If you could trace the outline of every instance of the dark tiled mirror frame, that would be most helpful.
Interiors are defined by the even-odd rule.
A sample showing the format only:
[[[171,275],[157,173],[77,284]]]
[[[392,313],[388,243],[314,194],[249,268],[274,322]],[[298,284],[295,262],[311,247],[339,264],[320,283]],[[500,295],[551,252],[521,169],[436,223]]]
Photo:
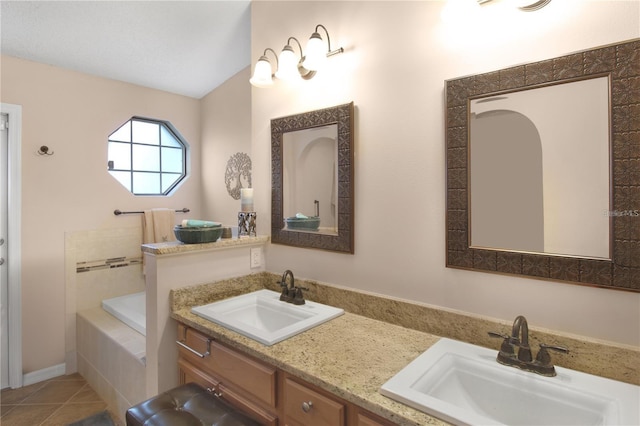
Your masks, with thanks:
[[[640,38],[628,41],[592,49],[552,59],[446,81],[446,166],[447,172],[446,217],[446,267],[517,275],[640,292],[640,217],[633,212],[640,211]],[[628,212],[628,215],[612,216],[612,260],[597,260],[577,257],[555,256],[508,251],[470,248],[468,230],[468,133],[469,99],[502,92],[508,92],[599,75],[610,77],[611,108],[610,115],[611,139],[611,200],[613,212]]]
[[[271,120],[272,195],[271,200],[271,243],[349,253],[354,253],[354,169],[353,165],[354,161],[353,143],[354,103],[347,104],[274,119]],[[284,223],[283,210],[283,133],[323,126],[337,123],[338,129],[338,235],[332,235],[308,232],[291,231],[283,228]]]

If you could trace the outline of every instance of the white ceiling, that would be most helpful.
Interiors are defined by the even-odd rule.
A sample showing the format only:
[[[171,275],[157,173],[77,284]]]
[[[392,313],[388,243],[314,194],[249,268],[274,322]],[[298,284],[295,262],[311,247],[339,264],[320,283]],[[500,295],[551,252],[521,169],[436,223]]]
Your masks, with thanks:
[[[250,64],[250,1],[239,0],[229,1],[161,1],[157,0],[137,1],[13,1],[1,0],[0,5],[0,50],[3,54],[192,97],[198,99]]]

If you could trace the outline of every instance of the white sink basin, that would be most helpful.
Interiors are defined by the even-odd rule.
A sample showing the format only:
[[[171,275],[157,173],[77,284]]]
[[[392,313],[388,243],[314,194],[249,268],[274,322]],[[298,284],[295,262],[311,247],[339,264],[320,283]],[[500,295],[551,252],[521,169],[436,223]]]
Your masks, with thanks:
[[[305,331],[339,316],[343,314],[345,310],[307,300],[304,305],[293,305],[279,300],[280,293],[264,289],[250,293],[226,299],[206,305],[191,308],[193,313],[215,323],[269,346]]]
[[[400,371],[381,387],[380,394],[457,425],[612,425],[640,425],[640,387],[556,366],[557,377],[545,377],[496,363],[497,351],[453,340],[443,338]]]

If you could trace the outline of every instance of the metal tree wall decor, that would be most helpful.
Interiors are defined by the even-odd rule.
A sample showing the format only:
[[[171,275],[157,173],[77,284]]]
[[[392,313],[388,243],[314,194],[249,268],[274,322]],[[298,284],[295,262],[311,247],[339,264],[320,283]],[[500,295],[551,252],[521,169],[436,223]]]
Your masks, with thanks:
[[[249,154],[239,152],[231,156],[227,163],[225,174],[225,182],[228,193],[234,200],[239,200],[241,193],[240,189],[252,187],[251,173],[252,163]],[[243,182],[246,182],[246,186],[243,186]]]

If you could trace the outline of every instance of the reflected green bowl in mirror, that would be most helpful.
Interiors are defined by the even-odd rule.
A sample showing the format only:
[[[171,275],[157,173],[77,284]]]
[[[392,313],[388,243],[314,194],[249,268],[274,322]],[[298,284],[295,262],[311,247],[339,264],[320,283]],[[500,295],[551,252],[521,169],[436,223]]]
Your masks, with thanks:
[[[287,226],[287,229],[294,230],[317,231],[320,223],[320,217],[315,217],[301,218],[293,217],[289,217],[284,220]]]

